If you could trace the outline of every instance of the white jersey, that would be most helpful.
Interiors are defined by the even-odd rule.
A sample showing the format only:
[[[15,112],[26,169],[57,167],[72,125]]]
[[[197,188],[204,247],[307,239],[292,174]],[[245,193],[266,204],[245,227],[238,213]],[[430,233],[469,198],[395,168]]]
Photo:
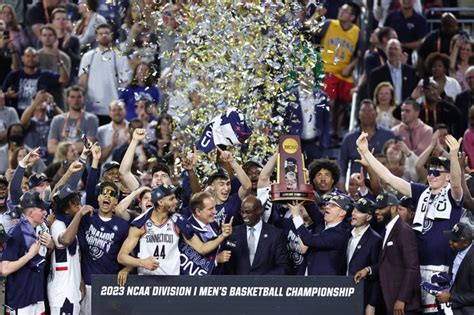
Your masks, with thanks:
[[[62,307],[66,298],[72,303],[78,303],[81,298],[80,288],[81,277],[80,256],[78,242],[76,246],[76,251],[74,255],[70,255],[68,248],[60,244],[58,240],[60,235],[67,229],[65,223],[59,220],[55,220],[51,227],[51,232],[55,247],[51,259],[51,270],[48,278],[47,287],[47,291],[50,307]]]
[[[145,232],[141,237],[139,241],[139,249],[138,258],[146,258],[153,255],[159,262],[159,266],[156,270],[151,271],[141,267],[138,268],[138,275],[180,275],[180,254],[178,246],[179,238],[179,234],[177,234],[175,225],[170,217],[163,225],[156,226],[150,218],[146,220],[144,226]]]

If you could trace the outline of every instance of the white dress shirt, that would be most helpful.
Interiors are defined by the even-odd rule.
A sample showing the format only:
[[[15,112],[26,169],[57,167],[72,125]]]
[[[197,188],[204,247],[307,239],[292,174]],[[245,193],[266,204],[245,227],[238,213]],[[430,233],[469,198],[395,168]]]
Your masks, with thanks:
[[[356,228],[352,229],[351,233],[352,237],[350,239],[348,243],[347,252],[347,264],[348,266],[350,262],[358,244],[362,237],[364,233],[368,230],[369,226],[370,225],[368,225],[358,232],[356,232]]]
[[[395,215],[397,216],[395,217],[387,224],[385,234],[382,248],[384,248],[386,244],[386,242],[396,222],[399,218],[399,215]]]
[[[390,73],[392,80],[396,98],[396,103],[399,104],[403,101],[402,98],[402,66],[400,62],[398,68],[394,68],[390,63],[386,63],[390,71]]]
[[[458,252],[454,260],[452,269],[453,279],[452,277],[452,281],[453,283],[456,278],[456,276],[459,269],[459,267],[465,257],[472,246],[472,243],[471,245],[462,251]]]
[[[254,230],[255,242],[255,249],[257,250],[258,241],[261,233],[263,224],[262,220],[261,219],[258,223],[253,226]],[[249,239],[250,229],[251,227],[247,226],[247,240]]]

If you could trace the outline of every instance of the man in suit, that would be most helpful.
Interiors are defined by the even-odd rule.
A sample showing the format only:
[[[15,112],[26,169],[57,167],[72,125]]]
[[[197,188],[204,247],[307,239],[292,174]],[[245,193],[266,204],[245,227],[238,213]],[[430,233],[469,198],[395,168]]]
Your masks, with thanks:
[[[351,237],[349,240],[346,253],[347,263],[347,276],[354,276],[360,270],[374,265],[378,262],[382,241],[382,239],[378,233],[373,230],[370,226],[375,210],[375,205],[370,199],[360,198],[354,205],[354,209],[352,213],[351,224],[353,228],[351,232]],[[376,308],[379,295],[379,285],[377,277],[371,276],[366,279],[364,289],[364,298],[365,314],[373,314]]]
[[[324,207],[324,218],[315,222],[316,226],[312,232],[305,227],[299,210],[300,204],[290,206],[293,219],[292,219],[298,235],[305,246],[309,247],[307,259],[307,275],[346,275],[346,270],[345,253],[350,235],[348,224],[344,221],[348,212],[352,211],[353,207],[351,200],[346,195],[335,195]]]
[[[399,104],[410,96],[412,92],[419,82],[419,79],[414,68],[408,65],[402,64],[401,60],[402,56],[402,50],[400,42],[396,39],[389,39],[387,46],[387,64],[374,69],[369,77],[368,83],[369,89],[369,98],[374,98],[374,92],[378,84],[382,82],[390,82],[395,89],[396,103]]]
[[[262,217],[264,210],[260,201],[256,196],[250,195],[243,200],[240,211],[244,224],[235,227],[234,232],[228,239],[226,249],[231,251],[229,261],[223,265],[223,274],[248,275],[284,275],[289,273],[289,258],[285,240],[281,231],[272,225],[263,222]]]
[[[461,113],[462,124],[461,127],[464,130],[469,127],[468,121],[468,117],[469,109],[474,103],[474,66],[470,66],[466,71],[465,74],[469,88],[465,91],[461,93],[456,96],[455,105]]]
[[[436,295],[437,300],[443,303],[450,302],[452,306],[454,315],[469,315],[474,314],[474,247],[472,246],[473,232],[471,228],[468,224],[460,222],[454,225],[452,230],[444,231],[444,233],[449,240],[449,244],[452,249],[458,253],[451,267],[452,277],[452,285],[450,291],[445,291],[441,292]]]
[[[383,238],[382,249],[378,264],[369,267],[358,272],[355,276],[355,281],[357,282],[371,274],[379,276],[383,297],[388,314],[399,314],[410,315],[419,314],[421,306],[420,285],[421,280],[416,237],[414,232],[409,225],[404,222],[398,215],[398,200],[395,195],[388,193],[383,193],[377,196],[375,206],[377,209],[375,212],[378,222],[385,224],[386,228]]]

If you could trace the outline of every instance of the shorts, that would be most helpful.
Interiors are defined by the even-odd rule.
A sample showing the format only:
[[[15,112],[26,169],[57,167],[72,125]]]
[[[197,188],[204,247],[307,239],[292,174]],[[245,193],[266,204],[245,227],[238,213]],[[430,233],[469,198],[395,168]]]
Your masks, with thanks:
[[[335,101],[339,100],[346,102],[351,102],[352,100],[351,90],[354,86],[354,84],[341,79],[331,73],[326,72],[323,84],[324,82],[325,92],[329,95],[330,100]]]
[[[67,298],[64,303],[61,307],[50,307],[50,311],[51,315],[66,315],[64,314],[71,315],[79,315],[80,311],[80,304],[79,302],[71,303]]]
[[[7,310],[6,314],[13,315],[44,315],[46,314],[45,309],[45,305],[43,301],[41,301],[19,309],[13,310]]]

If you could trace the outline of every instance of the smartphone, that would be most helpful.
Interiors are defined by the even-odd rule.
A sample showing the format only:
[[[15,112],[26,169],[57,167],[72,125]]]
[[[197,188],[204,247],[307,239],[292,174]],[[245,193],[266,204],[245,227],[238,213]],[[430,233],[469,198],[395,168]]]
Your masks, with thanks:
[[[3,38],[7,40],[10,39],[10,34],[8,30],[4,30],[6,31],[3,31]]]
[[[88,149],[90,148],[89,142],[86,135],[84,133],[81,137],[81,139],[83,143],[85,148]]]

